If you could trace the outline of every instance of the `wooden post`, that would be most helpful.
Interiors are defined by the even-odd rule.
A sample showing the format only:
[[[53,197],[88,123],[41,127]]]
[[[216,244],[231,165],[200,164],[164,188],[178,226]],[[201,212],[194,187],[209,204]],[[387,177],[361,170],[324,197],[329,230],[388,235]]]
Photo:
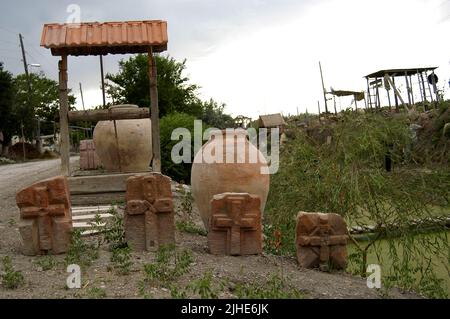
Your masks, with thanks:
[[[407,91],[408,97],[408,102],[411,106],[412,105],[411,94],[410,96],[411,92],[408,79],[407,74],[407,72],[405,72],[405,78]]]
[[[366,77],[367,85],[367,91],[369,106],[371,110],[372,108],[371,93],[370,91],[369,78]]]
[[[325,111],[326,117],[328,114],[327,100],[326,93],[327,93],[325,87],[324,83],[322,70],[321,66],[321,62],[319,60],[319,65],[321,78],[323,91],[325,107]]]
[[[103,63],[103,58],[101,54],[100,57],[100,62],[101,78],[102,94],[103,104],[103,108],[107,107],[106,106],[105,88],[104,78]]]
[[[374,80],[376,80],[376,85],[375,83],[376,87],[376,108],[380,109],[381,107],[380,97],[379,93],[378,78],[378,77]]]
[[[424,104],[426,102],[428,102],[426,96],[426,92],[423,76],[422,72],[420,72],[419,75],[419,86],[421,82],[422,87],[423,99]]]
[[[430,98],[433,103],[434,101],[434,100],[431,88],[430,83],[428,80],[428,73],[429,72],[425,71],[425,78],[427,82],[428,89],[430,94]]]
[[[59,70],[59,93],[60,107],[59,111],[60,129],[60,145],[61,167],[61,174],[68,176],[70,175],[70,170],[69,153],[70,149],[69,140],[68,110],[68,97],[67,82],[68,78],[67,71],[67,55],[61,55],[61,59],[58,64]]]
[[[399,111],[399,105],[397,93],[395,82],[395,75],[393,75],[392,78],[392,86],[393,86],[395,102],[396,110],[397,114]]]
[[[409,85],[411,92],[411,97],[412,105],[414,105],[415,104],[414,99],[414,94],[412,80],[411,75],[409,75]]]
[[[153,53],[152,47],[150,47],[148,53],[148,68],[150,89],[151,113],[152,135],[152,144],[153,154],[152,167],[154,172],[161,172],[160,140],[159,117],[158,93],[157,88],[157,71],[156,62]]]

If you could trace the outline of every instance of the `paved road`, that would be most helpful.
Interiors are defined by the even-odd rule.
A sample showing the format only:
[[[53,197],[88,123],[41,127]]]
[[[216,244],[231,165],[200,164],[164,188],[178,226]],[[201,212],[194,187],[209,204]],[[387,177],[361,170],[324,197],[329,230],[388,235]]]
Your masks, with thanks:
[[[11,208],[15,207],[15,195],[17,191],[37,181],[55,176],[60,173],[60,159],[54,159],[50,160],[47,160],[5,165],[0,165],[0,220],[10,216],[16,212],[16,210]],[[71,160],[72,163],[76,161],[78,157],[72,157]]]

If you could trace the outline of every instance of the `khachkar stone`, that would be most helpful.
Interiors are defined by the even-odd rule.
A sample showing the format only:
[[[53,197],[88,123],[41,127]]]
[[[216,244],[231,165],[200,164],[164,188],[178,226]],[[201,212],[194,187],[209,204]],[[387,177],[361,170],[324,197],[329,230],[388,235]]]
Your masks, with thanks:
[[[262,252],[262,236],[261,213],[260,209],[261,205],[261,200],[259,196],[246,193],[222,193],[214,196],[211,202],[211,215],[209,221],[208,244],[210,253],[220,255],[245,255],[258,254]]]
[[[16,201],[20,211],[20,218],[19,229],[23,242],[23,252],[25,255],[58,254],[66,252],[70,243],[72,227],[72,221],[69,190],[67,180],[64,176],[59,176],[54,178],[42,181],[34,184],[18,192],[16,196]]]
[[[93,140],[81,140],[80,143],[80,169],[83,170],[93,170],[97,169],[100,165],[100,162],[98,156],[95,151],[95,146]]]
[[[126,194],[126,209],[124,221],[125,229],[125,236],[128,243],[134,250],[141,251],[145,250],[150,251],[155,251],[162,245],[173,244],[175,240],[174,213],[170,178],[159,173],[151,173],[146,175],[134,176],[127,179]]]
[[[301,267],[310,268],[320,267],[323,270],[328,270],[330,263],[333,268],[340,269],[345,269],[347,262],[347,250],[346,246],[348,237],[346,224],[344,220],[340,215],[334,214],[310,213],[300,212],[297,217],[296,234],[297,259]]]

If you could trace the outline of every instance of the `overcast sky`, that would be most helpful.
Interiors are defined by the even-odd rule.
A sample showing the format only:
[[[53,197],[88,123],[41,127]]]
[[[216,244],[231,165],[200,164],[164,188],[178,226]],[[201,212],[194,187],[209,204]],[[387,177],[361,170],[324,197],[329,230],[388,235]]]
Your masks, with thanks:
[[[187,59],[187,72],[192,82],[201,86],[200,95],[205,99],[212,98],[227,105],[226,111],[234,115],[244,114],[255,118],[258,114],[281,112],[286,115],[304,111],[317,112],[317,101],[323,102],[318,61],[322,63],[326,88],[364,90],[366,83],[362,76],[381,69],[411,67],[438,66],[439,87],[445,86],[446,98],[450,97],[449,83],[450,77],[450,0],[229,0],[178,0],[40,1],[2,1],[0,16],[0,59],[8,70],[16,74],[23,72],[18,36],[18,32],[24,35],[28,63],[41,63],[41,70],[57,81],[57,57],[51,56],[50,51],[39,46],[43,23],[65,22],[70,15],[66,9],[71,3],[81,6],[81,22],[162,19],[168,22],[169,45],[167,53],[179,60]],[[69,57],[69,85],[79,98],[78,82],[82,82],[86,107],[101,104],[99,57]],[[118,72],[118,60],[128,57],[121,55],[109,55],[104,58],[105,72]],[[338,103],[338,108],[350,105],[351,99],[342,98]],[[77,107],[81,109],[81,100],[77,97]],[[405,86],[399,81],[399,90],[404,90]],[[39,72],[38,68],[32,68],[31,72]]]

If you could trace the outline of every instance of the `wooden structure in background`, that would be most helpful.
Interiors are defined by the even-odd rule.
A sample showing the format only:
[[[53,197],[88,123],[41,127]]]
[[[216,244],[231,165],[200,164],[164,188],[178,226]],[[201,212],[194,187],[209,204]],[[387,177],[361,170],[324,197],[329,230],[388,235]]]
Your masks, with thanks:
[[[158,96],[156,78],[157,72],[154,53],[165,51],[168,43],[167,28],[167,22],[159,20],[149,21],[131,21],[121,22],[62,24],[44,24],[40,45],[51,50],[52,55],[61,57],[59,64],[59,89],[60,109],[59,113],[60,131],[61,173],[70,177],[69,150],[69,121],[106,120],[112,120],[142,118],[148,116],[148,112],[140,110],[130,111],[125,114],[119,111],[112,114],[107,110],[97,111],[69,112],[67,83],[68,79],[68,65],[67,60],[68,56],[78,56],[135,53],[147,53],[149,58],[148,66],[150,99],[151,99],[150,111],[152,126],[152,138],[153,158],[152,167],[155,172],[161,172]]]
[[[377,109],[381,108],[380,92],[380,88],[384,87],[386,91],[390,108],[392,107],[391,103],[390,90],[394,91],[394,98],[396,110],[398,111],[400,103],[399,102],[407,108],[407,105],[415,105],[412,77],[417,76],[417,82],[419,89],[422,103],[426,104],[429,102],[439,101],[439,96],[436,84],[437,82],[437,78],[434,71],[438,67],[426,67],[424,68],[392,69],[382,70],[366,75],[368,104],[369,108],[373,108]],[[408,99],[404,100],[397,86],[396,80],[401,78],[404,79]]]
[[[339,96],[337,97],[348,96],[353,96],[355,105],[355,110],[359,109],[358,108],[357,101],[365,100],[365,96],[363,91],[357,91],[341,90],[337,90],[331,89],[331,91],[326,93],[331,95],[334,97]],[[337,113],[336,106],[334,102],[335,115]]]
[[[261,128],[279,128],[279,129],[281,135],[284,131],[286,124],[283,117],[280,113],[275,113],[277,114],[261,115],[259,116],[258,125]]]

